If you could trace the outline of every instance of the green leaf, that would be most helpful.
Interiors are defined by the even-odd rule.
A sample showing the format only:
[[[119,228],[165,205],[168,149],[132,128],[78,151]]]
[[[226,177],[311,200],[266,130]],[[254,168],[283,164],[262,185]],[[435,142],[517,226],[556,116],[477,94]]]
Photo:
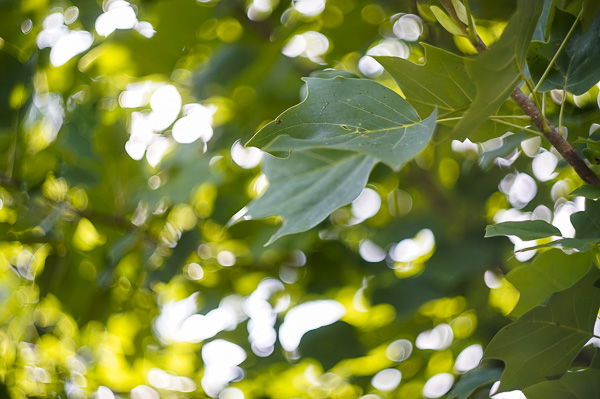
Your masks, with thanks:
[[[542,382],[525,389],[524,393],[528,399],[577,399],[600,398],[600,354],[597,352],[589,368],[566,373],[560,380]]]
[[[585,32],[589,31],[594,21],[594,18],[598,16],[598,12],[600,11],[600,0],[583,0],[583,11],[581,19],[581,23]]]
[[[467,10],[466,9],[465,5],[459,0],[451,0],[454,8],[458,17],[463,23],[468,24]]]
[[[513,90],[520,81],[526,58],[528,46],[543,8],[544,0],[519,0],[516,11],[510,19],[500,39],[483,54],[467,63],[467,70],[477,89],[477,94],[473,103],[465,115],[454,129],[454,134],[461,138],[467,137],[482,124],[507,100]]]
[[[597,14],[588,32],[584,32],[581,26],[576,27],[546,78],[540,87],[540,92],[565,88],[568,92],[578,95],[585,93],[600,80],[600,70],[592,60],[600,59],[600,14]],[[527,57],[528,64],[533,80],[538,82],[561,44],[565,39],[569,31],[577,19],[569,13],[556,8],[548,42],[532,42]]]
[[[448,32],[456,36],[460,36],[467,37],[467,35],[463,32],[455,21],[447,14],[443,10],[436,6],[430,6],[431,10],[438,21]]]
[[[269,156],[265,158],[263,170],[270,183],[265,193],[250,203],[244,217],[259,219],[277,215],[283,218],[283,225],[270,239],[267,245],[282,236],[304,231],[313,227],[322,221],[334,210],[353,201],[361,192],[366,184],[371,170],[377,161],[368,155],[344,151],[320,149],[294,152],[288,159],[280,159]]]
[[[487,226],[485,237],[489,237],[510,235],[514,235],[526,241],[539,239],[554,236],[560,236],[561,234],[560,230],[554,226],[542,220],[535,220],[532,221],[505,222]]]
[[[476,368],[471,370],[464,375],[460,379],[453,387],[449,394],[448,399],[467,399],[476,391],[482,387],[491,386],[494,382],[499,380],[502,373],[502,369],[492,368]]]
[[[465,65],[466,59],[436,47],[423,43],[425,53],[426,63],[420,66],[408,60],[397,57],[380,56],[375,58],[395,80],[406,97],[407,101],[415,108],[420,115],[429,115],[437,106],[439,110],[439,117],[443,118],[456,112],[466,110],[475,99],[476,89],[474,84],[467,74]]]
[[[538,254],[531,264],[520,266],[509,272],[506,278],[520,293],[519,301],[511,313],[514,316],[520,316],[535,307],[549,297],[552,293],[566,289],[573,285],[587,273],[591,265],[591,257],[590,252],[576,253],[569,255],[558,249],[554,249]]]
[[[569,194],[571,195],[578,196],[582,196],[586,198],[593,199],[600,199],[600,187],[591,185],[584,185],[579,187]]]
[[[570,216],[571,222],[576,231],[575,238],[580,239],[595,239],[596,241],[600,241],[600,202],[588,199],[585,202],[585,209],[586,210],[574,213]]]
[[[435,111],[426,119],[421,121],[414,109],[401,97],[391,90],[373,81],[360,79],[348,79],[341,77],[330,79],[307,78],[308,96],[303,102],[287,110],[260,130],[247,144],[269,152],[276,153],[319,148],[327,148],[352,151],[372,156],[396,169],[413,159],[427,145],[434,131],[436,119]]]
[[[506,364],[502,377],[499,392],[523,389],[538,383],[559,378],[564,374],[587,341],[593,336],[592,331],[600,305],[600,271],[594,267],[584,278],[570,288],[552,295],[545,306],[539,306],[526,313],[515,322],[503,328],[491,341],[484,354],[484,359],[500,359]]]

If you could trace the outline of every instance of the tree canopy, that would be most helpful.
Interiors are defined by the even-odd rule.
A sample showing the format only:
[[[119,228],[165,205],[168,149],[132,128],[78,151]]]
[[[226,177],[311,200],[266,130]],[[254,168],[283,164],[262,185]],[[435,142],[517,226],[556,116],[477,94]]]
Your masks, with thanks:
[[[126,399],[191,398],[315,398],[584,399],[600,396],[600,273],[598,266],[600,230],[600,72],[600,2],[595,0],[515,0],[496,2],[477,0],[142,0],[132,1],[0,0],[0,397]]]

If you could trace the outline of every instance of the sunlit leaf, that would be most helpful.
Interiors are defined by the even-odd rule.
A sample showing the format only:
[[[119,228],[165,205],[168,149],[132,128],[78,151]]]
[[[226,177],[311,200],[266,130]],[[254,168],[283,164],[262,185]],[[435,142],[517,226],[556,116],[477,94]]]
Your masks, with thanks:
[[[485,236],[486,237],[513,235],[525,240],[534,240],[554,236],[560,236],[561,234],[560,230],[554,226],[542,220],[530,221],[504,222],[487,226]]]
[[[303,102],[289,109],[264,127],[249,141],[247,145],[256,146],[268,152],[278,153],[282,152],[320,148],[330,148],[352,151],[372,156],[397,169],[417,155],[429,141],[435,126],[435,112],[422,122],[414,109],[396,93],[373,81],[337,77],[332,79],[307,78],[308,96]]]
[[[271,184],[263,195],[249,204],[246,216],[257,219],[278,215],[283,218],[283,225],[270,239],[268,244],[282,236],[308,230],[322,221],[334,210],[353,201],[361,192],[366,184],[371,170],[377,161],[368,155],[336,150],[310,150],[293,152],[287,160],[267,157],[264,162],[263,170]]]
[[[502,329],[491,341],[484,354],[484,359],[499,359],[505,363],[505,369],[502,375],[499,392],[523,389],[543,381],[560,378],[566,371],[585,343],[593,336],[592,331],[600,305],[600,272],[595,267],[591,272],[569,289],[553,294],[545,305],[537,307],[526,313],[515,322]]]
[[[566,289],[575,283],[585,275],[591,266],[591,256],[589,252],[579,253],[568,255],[557,249],[552,249],[538,255],[531,264],[518,267],[510,272],[505,278],[520,292],[519,301],[513,310],[511,314],[518,317],[541,303],[552,293]]]

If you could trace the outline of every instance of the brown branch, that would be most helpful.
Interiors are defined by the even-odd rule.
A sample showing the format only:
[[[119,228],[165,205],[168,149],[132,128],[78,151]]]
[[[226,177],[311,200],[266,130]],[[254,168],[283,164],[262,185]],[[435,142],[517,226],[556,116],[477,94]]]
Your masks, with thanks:
[[[544,127],[544,120],[539,110],[531,100],[517,87],[512,92],[511,97],[524,112],[531,117],[532,121],[537,128],[542,132],[544,136],[550,143],[573,168],[577,174],[581,177],[583,181],[589,184],[600,186],[600,179],[588,166],[582,158],[581,159],[572,146],[560,135],[556,129],[547,119],[545,120],[548,130],[546,131]]]
[[[530,116],[535,126],[543,135],[546,139],[573,168],[585,183],[597,186],[600,186],[600,178],[594,173],[580,156],[576,152],[572,146],[561,136],[553,125],[543,116],[538,108],[522,91],[519,87],[515,87],[511,95],[512,98],[526,115]],[[454,8],[451,0],[440,0],[440,2],[465,34],[468,34],[468,26],[459,19]],[[477,43],[473,45],[479,54],[484,53],[488,48],[477,34]]]

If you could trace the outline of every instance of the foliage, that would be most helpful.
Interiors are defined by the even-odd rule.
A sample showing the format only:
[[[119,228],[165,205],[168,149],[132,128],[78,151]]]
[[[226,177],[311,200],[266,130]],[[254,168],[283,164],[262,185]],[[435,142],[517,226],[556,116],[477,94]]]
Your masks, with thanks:
[[[600,194],[593,178],[600,163],[598,59],[600,15],[597,1],[488,1],[208,0],[157,0],[86,2],[29,0],[0,1],[0,396],[15,398],[283,398],[483,398],[505,390],[504,397],[585,398],[598,397],[598,243],[600,239]]]

